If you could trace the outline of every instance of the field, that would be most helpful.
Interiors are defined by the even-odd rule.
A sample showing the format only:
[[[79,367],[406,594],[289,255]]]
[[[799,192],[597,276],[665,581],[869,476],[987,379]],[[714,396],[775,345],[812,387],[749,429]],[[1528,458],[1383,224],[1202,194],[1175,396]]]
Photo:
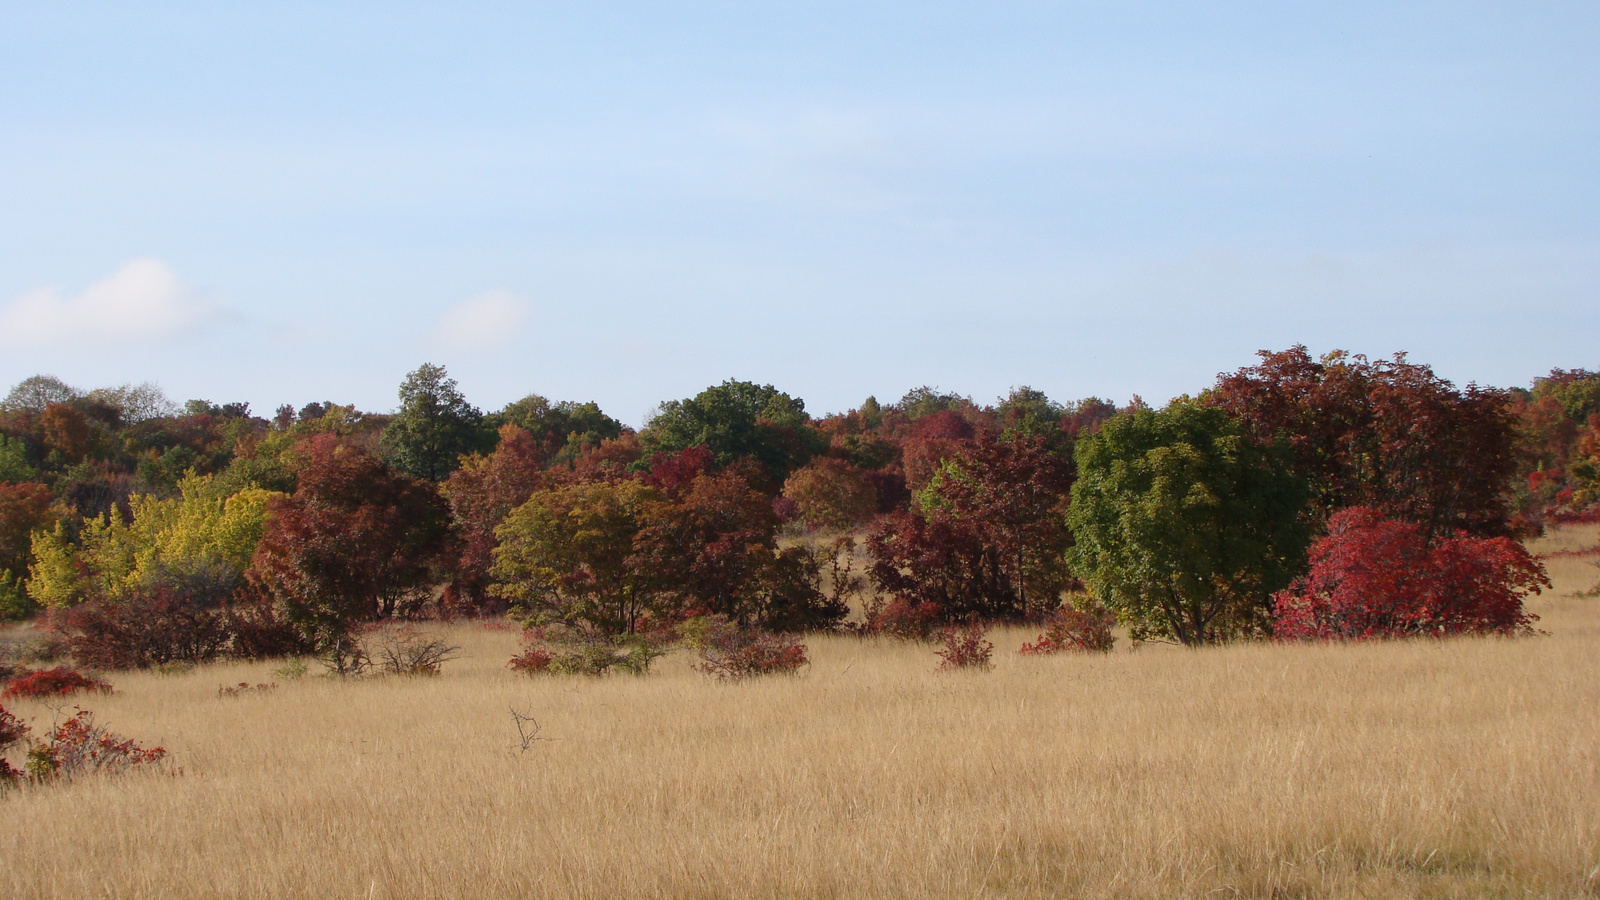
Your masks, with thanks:
[[[1333,646],[1240,645],[1197,652],[1153,645],[1100,657],[1019,658],[1014,651],[1031,632],[998,631],[992,672],[940,674],[929,646],[844,637],[814,638],[806,674],[742,684],[714,684],[674,655],[647,678],[527,679],[504,668],[518,635],[469,625],[446,630],[464,654],[437,678],[279,679],[268,665],[219,664],[175,675],[115,674],[116,695],[83,701],[117,732],[168,748],[182,776],[140,775],[13,791],[0,798],[0,897],[39,897],[1349,897],[1600,896],[1600,600],[1573,596],[1600,581],[1595,555],[1551,558],[1556,589],[1531,602],[1549,636]],[[1600,529],[1589,525],[1540,540],[1536,552],[1595,546]],[[540,738],[521,748],[510,709],[535,716]],[[219,698],[219,685],[279,681],[272,692]],[[12,706],[42,731],[53,713],[35,701]]]

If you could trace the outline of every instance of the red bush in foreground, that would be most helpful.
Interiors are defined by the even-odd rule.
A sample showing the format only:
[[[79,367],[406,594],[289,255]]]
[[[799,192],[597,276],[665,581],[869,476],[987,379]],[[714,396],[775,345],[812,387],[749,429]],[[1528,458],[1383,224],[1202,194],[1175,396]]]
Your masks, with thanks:
[[[158,765],[167,755],[163,747],[142,748],[135,741],[121,737],[95,724],[92,712],[78,708],[72,717],[52,730],[47,743],[36,746],[29,751],[27,767],[30,775],[37,780],[70,779],[78,775],[98,772],[121,774],[133,768]]]
[[[940,670],[949,670],[969,668],[990,669],[993,644],[985,639],[987,627],[974,618],[966,624],[946,626],[940,630],[940,639],[945,646],[936,652],[941,658]]]
[[[809,663],[805,646],[794,635],[769,633],[754,627],[742,626],[722,616],[713,616],[703,622],[703,627],[690,637],[690,643],[696,647],[701,660],[696,669],[720,680],[739,680],[768,674],[794,674]]]
[[[0,693],[0,699],[31,698],[66,695],[80,691],[97,691],[109,693],[113,688],[110,683],[86,676],[66,666],[59,666],[52,669],[29,672],[12,678]]]
[[[27,736],[29,729],[25,724],[2,706],[0,706],[0,786],[15,780],[21,773],[10,765],[3,755],[9,747],[21,741]]]
[[[1474,538],[1460,533],[1429,546],[1420,525],[1385,518],[1375,510],[1354,506],[1331,516],[1328,533],[1309,549],[1310,572],[1275,597],[1274,635],[1281,640],[1352,640],[1423,635],[1531,633],[1536,617],[1523,612],[1522,597],[1551,585],[1543,567],[1519,544],[1507,538]]]

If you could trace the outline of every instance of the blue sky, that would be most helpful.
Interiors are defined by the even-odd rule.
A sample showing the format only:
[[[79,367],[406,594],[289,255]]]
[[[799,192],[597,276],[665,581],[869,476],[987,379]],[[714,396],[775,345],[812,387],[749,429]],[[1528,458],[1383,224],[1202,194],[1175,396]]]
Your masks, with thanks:
[[[155,379],[176,399],[249,400],[257,412],[323,398],[388,410],[403,374],[425,360],[446,364],[471,400],[488,410],[528,393],[598,402],[622,420],[639,425],[654,405],[730,377],[776,384],[824,413],[929,383],[986,401],[1026,383],[1059,398],[1166,399],[1295,342],[1380,356],[1403,350],[1459,383],[1524,384],[1554,366],[1600,368],[1600,5],[1510,3],[858,3],[308,4],[0,4],[0,384],[46,371],[84,388]]]

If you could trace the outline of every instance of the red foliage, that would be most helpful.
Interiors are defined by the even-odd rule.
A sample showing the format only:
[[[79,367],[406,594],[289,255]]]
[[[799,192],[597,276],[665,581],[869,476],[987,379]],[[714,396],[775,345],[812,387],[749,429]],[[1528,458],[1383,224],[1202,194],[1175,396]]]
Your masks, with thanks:
[[[525,674],[542,674],[550,671],[551,664],[555,657],[551,650],[546,647],[538,645],[530,645],[525,647],[522,653],[512,658],[508,663],[508,667],[517,672]]]
[[[1039,609],[1054,607],[1068,580],[1061,556],[1071,543],[1062,515],[1072,480],[1071,464],[1047,449],[1038,437],[1020,437],[1010,440],[972,442],[953,451],[919,497],[919,510],[885,516],[868,539],[872,580],[882,590],[916,604],[934,603],[952,620],[974,615],[985,619],[1020,618]]]
[[[791,473],[784,483],[782,499],[793,502],[795,515],[808,527],[847,530],[859,525],[877,513],[878,501],[876,489],[861,469],[844,460],[827,457],[820,457]]]
[[[793,636],[768,633],[757,628],[743,627],[719,615],[711,619],[699,641],[698,651],[701,661],[695,668],[720,680],[737,680],[769,674],[792,674],[808,664],[805,645]]]
[[[704,446],[694,446],[682,450],[657,452],[651,457],[649,469],[641,475],[640,481],[661,489],[669,495],[676,497],[684,493],[697,477],[712,471],[715,456]]]
[[[1333,640],[1472,633],[1529,634],[1535,617],[1523,612],[1522,596],[1550,585],[1542,565],[1519,544],[1507,538],[1475,538],[1460,532],[1430,546],[1420,525],[1385,518],[1375,510],[1357,507],[1340,511],[1330,519],[1328,534],[1310,548],[1310,573],[1276,595],[1274,634],[1280,639]]]
[[[304,630],[328,636],[357,621],[413,612],[427,599],[434,564],[449,550],[448,509],[433,487],[398,473],[361,448],[326,433],[306,440],[297,448],[303,458],[294,495],[272,501],[270,517],[246,578],[276,598],[289,619]]]
[[[494,452],[486,457],[474,455],[463,459],[461,467],[451,474],[441,489],[449,504],[461,546],[454,579],[447,592],[447,604],[454,614],[481,609],[489,603],[488,586],[496,541],[494,530],[513,509],[527,501],[534,491],[545,484],[544,464],[548,454],[525,430],[515,425],[504,425],[499,432],[499,442]]]
[[[1261,352],[1262,364],[1222,377],[1205,398],[1235,414],[1258,442],[1286,439],[1294,453],[1298,471],[1312,482],[1318,510],[1325,515],[1341,507],[1365,506],[1419,524],[1434,538],[1462,529],[1477,535],[1498,536],[1509,532],[1509,515],[1503,491],[1515,467],[1515,430],[1504,392],[1470,385],[1460,392],[1425,366],[1408,363],[1403,356],[1373,362],[1337,351],[1315,362],[1302,345],[1280,353]]]
[[[1021,655],[1049,655],[1064,651],[1085,652],[1110,652],[1115,644],[1112,629],[1116,618],[1105,608],[1089,611],[1064,606],[1047,620],[1045,632],[1033,643],[1026,643],[1018,650]]]
[[[56,499],[49,488],[42,484],[34,483],[13,484],[0,482],[0,573],[8,572],[19,579],[26,577],[28,565],[31,559],[31,535],[34,530],[49,525]]]
[[[25,723],[0,705],[0,786],[16,780],[21,773],[12,767],[4,757],[5,750],[25,739],[29,731]]]
[[[941,610],[938,604],[928,601],[916,602],[903,598],[896,598],[884,603],[880,601],[868,607],[862,631],[867,634],[881,634],[909,640],[925,640],[932,634],[941,616]]]
[[[971,619],[965,625],[944,627],[940,632],[940,639],[945,646],[937,652],[941,659],[940,670],[950,670],[968,668],[986,669],[991,667],[993,644],[985,639],[987,627],[977,619]]]
[[[224,611],[208,608],[162,584],[134,591],[122,602],[94,602],[74,608],[68,612],[68,623],[79,632],[71,640],[71,651],[77,663],[99,669],[136,669],[171,662],[202,663],[225,651],[230,636]]]
[[[38,780],[65,779],[92,772],[120,774],[134,768],[159,765],[167,755],[163,747],[142,748],[134,741],[112,733],[94,723],[92,712],[78,708],[75,715],[55,728],[50,734],[47,743],[29,751],[28,771]]]
[[[65,695],[81,691],[95,691],[106,693],[112,692],[112,685],[107,682],[86,676],[66,666],[58,666],[51,669],[28,672],[14,677],[7,682],[4,689],[0,691],[0,699],[33,698]]]

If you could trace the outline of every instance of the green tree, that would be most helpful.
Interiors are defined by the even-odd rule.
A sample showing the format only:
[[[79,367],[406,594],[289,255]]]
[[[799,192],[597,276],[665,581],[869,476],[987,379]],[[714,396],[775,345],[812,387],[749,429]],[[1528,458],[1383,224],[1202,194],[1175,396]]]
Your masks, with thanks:
[[[707,447],[719,468],[745,457],[755,461],[780,483],[783,477],[827,446],[824,438],[810,425],[803,401],[766,385],[730,380],[704,390],[692,398],[663,403],[640,437],[646,453],[679,451],[697,446]]]
[[[1304,515],[1309,492],[1283,446],[1255,444],[1223,410],[1202,405],[1184,397],[1157,411],[1136,408],[1113,417],[1095,434],[1079,440],[1075,453],[1078,471],[1067,518],[1077,544],[1066,554],[1073,571],[1130,626],[1134,639],[1172,639],[1189,646],[1263,633],[1270,628],[1271,594],[1287,586],[1303,565],[1309,537]]]
[[[605,634],[632,632],[651,600],[643,575],[630,561],[645,505],[662,498],[658,490],[633,481],[595,481],[537,491],[494,531],[500,543],[494,548],[492,574],[499,581],[490,592],[533,614],[537,622],[591,627]]]
[[[397,469],[413,477],[437,482],[456,469],[460,455],[479,448],[485,436],[481,427],[482,413],[467,402],[443,366],[425,363],[409,374],[399,388],[400,407],[383,432],[383,440]]]

